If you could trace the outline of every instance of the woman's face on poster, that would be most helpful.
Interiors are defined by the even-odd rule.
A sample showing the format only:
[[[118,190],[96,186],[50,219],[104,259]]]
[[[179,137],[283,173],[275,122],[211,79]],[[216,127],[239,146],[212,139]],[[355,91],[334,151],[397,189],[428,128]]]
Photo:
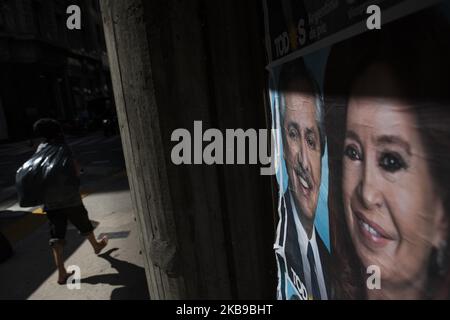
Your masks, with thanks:
[[[347,114],[347,126],[343,157],[343,197],[346,219],[356,251],[365,268],[374,265],[380,268],[382,289],[389,286],[404,285],[418,285],[426,278],[430,255],[433,247],[439,247],[446,237],[446,220],[442,201],[433,180],[429,166],[430,159],[427,155],[417,128],[420,126],[411,110],[411,106],[404,101],[393,97],[399,97],[398,88],[388,68],[379,65],[368,69],[365,76],[358,80],[352,91],[362,92],[361,88],[376,84],[384,95],[376,94],[369,96],[354,93],[350,95]]]

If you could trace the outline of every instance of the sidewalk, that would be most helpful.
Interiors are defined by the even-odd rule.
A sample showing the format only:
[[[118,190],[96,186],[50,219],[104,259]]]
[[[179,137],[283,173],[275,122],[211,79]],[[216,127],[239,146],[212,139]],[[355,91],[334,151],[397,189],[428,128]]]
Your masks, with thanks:
[[[40,226],[26,238],[14,243],[15,256],[0,266],[0,299],[29,299],[36,300],[45,299],[78,300],[93,299],[98,300],[121,299],[149,299],[148,292],[136,224],[134,218],[126,175],[122,173],[114,175],[92,186],[95,191],[84,198],[85,205],[89,212],[90,218],[97,227],[95,231],[97,236],[104,234],[109,236],[110,242],[102,255],[96,257],[89,244],[84,238],[80,237],[73,226],[69,226],[67,234],[67,245],[65,249],[66,267],[73,265],[79,266],[81,270],[81,290],[70,290],[65,286],[57,285],[57,276],[48,242],[48,229],[45,215],[33,215],[33,219],[39,220]]]

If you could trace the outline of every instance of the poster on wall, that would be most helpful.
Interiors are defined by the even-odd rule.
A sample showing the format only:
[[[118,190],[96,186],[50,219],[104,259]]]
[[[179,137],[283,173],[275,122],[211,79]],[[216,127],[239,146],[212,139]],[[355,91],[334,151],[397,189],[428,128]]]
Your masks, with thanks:
[[[275,157],[278,194],[278,222],[274,248],[278,271],[277,298],[281,300],[374,299],[450,299],[450,1],[357,1],[265,0],[265,14],[272,127],[275,131]],[[381,15],[381,29],[368,29],[366,22],[369,16],[363,8],[377,4]],[[287,36],[280,51],[280,38],[283,34]],[[321,36],[317,36],[317,29],[321,25]]]

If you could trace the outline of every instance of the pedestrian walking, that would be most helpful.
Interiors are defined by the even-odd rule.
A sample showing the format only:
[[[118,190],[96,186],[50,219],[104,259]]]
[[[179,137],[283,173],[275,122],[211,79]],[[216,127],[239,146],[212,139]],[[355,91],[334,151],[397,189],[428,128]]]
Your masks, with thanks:
[[[49,243],[51,247],[58,272],[58,284],[64,285],[72,274],[68,273],[65,267],[63,251],[68,220],[79,230],[80,234],[86,237],[97,255],[105,248],[108,242],[108,238],[104,237],[98,241],[94,233],[94,227],[89,219],[87,210],[83,204],[79,189],[80,185],[80,167],[75,159],[71,150],[65,141],[64,134],[60,123],[52,119],[40,119],[33,126],[33,130],[36,136],[44,139],[37,149],[37,153],[44,148],[55,148],[59,153],[65,164],[65,168],[70,168],[69,172],[65,172],[51,168],[54,172],[47,176],[52,176],[51,181],[53,185],[44,189],[44,211],[46,212],[50,227],[50,239]],[[71,188],[67,188],[67,184],[71,184]],[[63,175],[64,178],[57,177]]]

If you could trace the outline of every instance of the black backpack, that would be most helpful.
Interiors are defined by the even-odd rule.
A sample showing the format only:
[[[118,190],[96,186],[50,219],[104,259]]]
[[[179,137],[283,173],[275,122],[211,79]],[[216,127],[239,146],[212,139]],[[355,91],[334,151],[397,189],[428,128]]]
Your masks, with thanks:
[[[42,145],[34,155],[17,170],[16,177],[16,187],[19,199],[19,203],[21,207],[34,207],[42,205],[50,201],[54,202],[57,201],[64,202],[65,198],[70,198],[75,193],[79,192],[79,180],[76,173],[70,148],[64,143],[47,143]]]

